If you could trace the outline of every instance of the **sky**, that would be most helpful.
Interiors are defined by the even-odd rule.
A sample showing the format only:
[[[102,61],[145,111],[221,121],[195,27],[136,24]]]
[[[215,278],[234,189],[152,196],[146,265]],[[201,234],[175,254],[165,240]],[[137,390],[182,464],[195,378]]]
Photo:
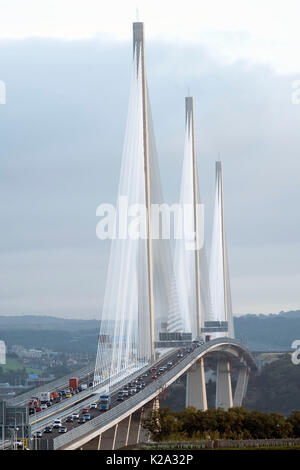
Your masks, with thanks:
[[[196,145],[202,198],[205,204],[207,238],[210,234],[214,191],[214,164],[219,157],[223,162],[226,224],[234,314],[279,312],[299,308],[300,256],[298,200],[300,196],[300,145],[299,140],[300,106],[292,102],[292,85],[300,76],[300,3],[295,1],[202,1],[170,2],[69,0],[0,0],[0,79],[6,85],[6,105],[0,104],[0,203],[1,225],[0,266],[0,315],[27,314],[43,314],[72,318],[99,318],[103,299],[110,242],[96,239],[96,209],[101,202],[115,202],[116,197],[127,111],[132,59],[132,23],[137,17],[145,23],[148,82],[165,200],[170,203],[178,201],[184,141],[184,98],[189,88],[195,99]]]

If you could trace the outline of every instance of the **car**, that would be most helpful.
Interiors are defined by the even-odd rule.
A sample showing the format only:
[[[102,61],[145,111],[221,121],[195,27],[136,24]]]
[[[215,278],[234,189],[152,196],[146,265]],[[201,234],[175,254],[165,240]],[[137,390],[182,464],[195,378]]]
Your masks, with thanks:
[[[85,408],[83,409],[82,409],[81,413],[84,414],[88,413],[89,412],[89,408]]]
[[[73,419],[79,419],[79,414],[77,412],[73,412],[75,413],[71,413],[73,414],[71,415]]]
[[[52,427],[50,426],[46,426],[44,430],[44,433],[52,433]]]
[[[59,433],[66,433],[68,430],[69,429],[65,426],[61,426],[59,429]]]
[[[53,428],[60,428],[62,426],[61,419],[55,419],[54,423],[53,424]]]
[[[157,374],[153,374],[152,377],[152,379],[157,379],[158,377],[158,375]]]
[[[67,422],[73,422],[73,416],[67,416],[66,421]]]
[[[135,386],[131,388],[131,392],[134,393],[138,392],[137,391],[137,389]]]
[[[86,420],[90,420],[91,419],[91,415],[89,413],[85,413],[83,416],[84,419]]]
[[[41,404],[41,409],[43,410],[47,409],[47,405],[45,404]]]
[[[136,385],[137,390],[140,390],[142,388],[142,384],[140,383]]]
[[[117,400],[118,401],[124,401],[124,396],[122,395],[118,395]]]
[[[24,443],[21,441],[14,441],[13,444],[13,448],[16,449],[24,449]]]
[[[34,435],[33,437],[36,438],[41,438],[43,435],[42,431],[37,431]]]
[[[86,421],[84,417],[82,416],[81,416],[78,421],[79,424],[85,423]]]
[[[142,388],[144,388],[146,385],[146,383],[144,382],[141,383]]]
[[[122,390],[122,394],[124,397],[128,397],[129,393],[128,389],[123,388],[125,389]]]
[[[47,407],[53,406],[52,405],[52,404],[49,400],[48,402],[46,402]]]
[[[66,395],[66,398],[71,398],[72,396],[73,395],[69,392],[70,393],[66,393],[65,397]]]
[[[96,409],[97,407],[97,403],[94,403],[90,404],[90,409]]]
[[[142,378],[148,377],[148,373],[146,371],[142,376]]]
[[[156,368],[155,366],[151,368],[152,371],[156,371],[157,370],[157,366]]]

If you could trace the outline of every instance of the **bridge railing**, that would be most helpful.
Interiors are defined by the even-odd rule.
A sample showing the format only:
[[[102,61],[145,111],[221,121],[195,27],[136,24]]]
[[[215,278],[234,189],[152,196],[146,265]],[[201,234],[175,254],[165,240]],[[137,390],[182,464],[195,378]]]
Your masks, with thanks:
[[[50,407],[39,414],[30,416],[29,422],[32,426],[32,433],[43,428],[52,422],[53,416],[59,414],[61,419],[77,411],[82,407],[82,406],[87,406],[95,401],[95,395],[97,391],[106,385],[108,385],[109,380],[107,380],[101,384],[94,387],[91,387],[84,391],[68,399]],[[124,378],[119,382],[113,385],[110,390],[110,393],[113,393],[135,377],[141,374],[149,368],[149,364],[136,371]],[[83,405],[82,401],[90,395],[94,395],[89,399],[84,401],[84,405]]]
[[[207,350],[212,349],[214,345],[219,346],[223,344],[221,343],[235,345],[240,348],[244,349],[245,353],[249,355],[249,361],[251,356],[246,348],[239,341],[228,338],[218,338],[202,345],[181,359],[175,366],[168,370],[161,376],[135,395],[111,409],[105,412],[101,415],[82,425],[69,431],[64,435],[56,437],[53,441],[54,449],[58,449],[67,445],[101,428],[137,407],[140,402],[147,402],[154,398],[165,386],[169,386],[181,372],[183,370],[188,370],[198,358],[201,355]]]
[[[47,383],[41,386],[30,389],[29,391],[8,400],[7,399],[7,403],[11,406],[16,406],[22,403],[29,401],[32,396],[39,396],[43,392],[53,391],[62,388],[68,383],[69,379],[75,376],[81,378],[85,376],[94,371],[94,364],[90,364],[77,371],[71,373],[65,376],[55,380]]]
[[[180,370],[191,362],[195,358],[199,355],[200,348],[197,349],[184,358],[175,366],[166,372],[158,379],[133,396],[129,398],[112,409],[107,411],[101,415],[82,425],[69,431],[64,435],[54,438],[54,449],[57,449],[73,441],[78,439],[86,434],[88,434],[98,428],[100,428],[133,408],[140,402],[150,397],[162,388],[166,382],[176,375],[177,375]],[[205,350],[205,344],[201,349]]]

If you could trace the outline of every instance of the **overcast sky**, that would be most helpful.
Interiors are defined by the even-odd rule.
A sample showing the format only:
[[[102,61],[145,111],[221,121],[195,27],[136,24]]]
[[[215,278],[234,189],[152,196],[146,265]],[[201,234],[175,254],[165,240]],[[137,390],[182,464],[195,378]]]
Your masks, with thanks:
[[[184,99],[188,86],[195,99],[197,153],[202,197],[206,206],[207,234],[210,229],[214,179],[214,162],[220,157],[223,162],[226,222],[234,310],[236,314],[275,312],[300,308],[299,289],[300,282],[299,201],[300,146],[299,139],[300,105],[291,104],[292,82],[300,79],[300,3],[295,1],[219,1],[153,2],[136,1],[0,0],[0,79],[6,83],[6,105],[0,105],[0,204],[1,226],[0,267],[0,314],[44,314],[82,318],[100,318],[110,243],[96,239],[96,207],[103,202],[115,203],[126,120],[132,56],[132,26],[138,3],[140,20],[145,21],[148,81],[165,199],[170,203],[178,200],[184,140]]]

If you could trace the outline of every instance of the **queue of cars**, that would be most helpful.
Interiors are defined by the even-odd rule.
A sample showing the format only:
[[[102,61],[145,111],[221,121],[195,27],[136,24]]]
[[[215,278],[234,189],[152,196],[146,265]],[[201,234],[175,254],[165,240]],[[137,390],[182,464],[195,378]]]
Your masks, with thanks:
[[[46,409],[54,404],[60,403],[62,400],[70,398],[76,394],[87,389],[88,387],[93,385],[93,383],[83,383],[79,384],[79,378],[69,378],[69,386],[64,389],[47,392],[41,392],[39,396],[32,397],[30,401],[27,404],[29,408],[29,415],[34,415],[32,414],[38,413]]]
[[[140,376],[122,387],[122,389],[117,392],[117,401],[124,401],[126,398],[135,394],[141,390],[146,386],[144,379],[152,374],[152,379],[156,379],[167,370],[173,366],[173,362],[169,360],[165,365],[159,367],[154,365],[150,370],[145,372]],[[71,423],[75,421],[79,424],[82,424],[91,419],[90,410],[98,409],[100,411],[105,411],[110,408],[111,398],[109,395],[102,395],[98,402],[91,403],[88,407],[83,408],[80,413],[74,412],[65,419],[65,423]],[[51,433],[53,429],[58,429],[58,433],[64,433],[68,431],[67,425],[63,425],[62,420],[58,418],[54,422],[52,426],[46,426],[43,432],[38,430],[35,434],[35,437],[42,437],[43,433]],[[205,343],[203,341],[194,341],[190,347],[178,350],[177,357],[180,358],[184,356],[184,353],[189,353],[199,346]],[[69,393],[66,391],[60,391],[60,396],[65,396]],[[72,390],[73,394],[78,392]]]

